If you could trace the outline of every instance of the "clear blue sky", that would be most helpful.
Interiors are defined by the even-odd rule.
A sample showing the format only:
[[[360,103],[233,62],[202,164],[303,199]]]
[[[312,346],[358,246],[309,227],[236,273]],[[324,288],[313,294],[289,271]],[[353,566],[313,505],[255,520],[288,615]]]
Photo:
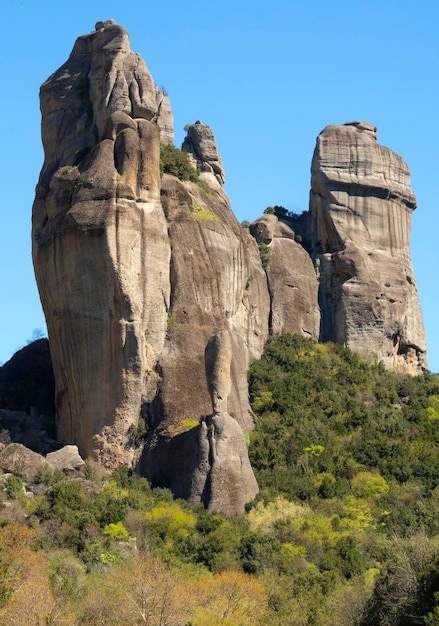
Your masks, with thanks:
[[[413,216],[412,253],[427,333],[429,370],[439,372],[438,272],[433,262],[438,238],[439,216],[436,186],[438,178],[439,47],[437,29],[439,10],[435,1],[381,0],[366,2],[339,1],[249,0],[140,2],[81,0],[67,3],[56,0],[1,0],[2,34],[0,45],[1,111],[1,196],[0,256],[2,304],[0,308],[0,362],[4,362],[31,337],[35,328],[46,329],[35,283],[31,259],[31,207],[42,160],[38,92],[40,84],[67,59],[76,37],[93,30],[96,21],[112,18],[129,30],[133,50],[143,56],[157,84],[168,89],[174,114],[177,146],[181,146],[184,125],[200,119],[213,127],[226,170],[226,188],[238,221],[256,219],[268,205],[280,204],[299,213],[308,208],[310,164],[316,136],[326,125],[361,119],[378,125],[378,141],[399,153],[409,165],[418,207]]]

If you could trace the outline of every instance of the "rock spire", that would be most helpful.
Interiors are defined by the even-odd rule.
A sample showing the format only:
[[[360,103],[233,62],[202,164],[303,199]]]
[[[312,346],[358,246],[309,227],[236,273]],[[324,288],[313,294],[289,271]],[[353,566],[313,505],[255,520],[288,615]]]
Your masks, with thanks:
[[[32,235],[35,273],[47,323],[55,383],[58,440],[77,446],[82,457],[98,459],[108,469],[125,462],[157,484],[196,505],[228,513],[241,513],[258,490],[244,442],[254,423],[248,396],[247,371],[250,361],[260,356],[269,333],[285,331],[337,342],[385,363],[386,367],[417,375],[426,367],[425,338],[409,249],[411,214],[416,205],[406,164],[394,152],[377,144],[375,126],[361,122],[326,127],[319,136],[313,159],[310,211],[298,218],[283,212],[264,216],[250,226],[251,235],[237,223],[223,188],[225,173],[212,128],[199,122],[189,126],[183,148],[199,172],[191,181],[160,173],[160,142],[173,143],[172,113],[168,96],[155,84],[143,60],[131,50],[127,32],[113,21],[98,22],[94,31],[77,39],[68,61],[41,86],[42,135],[45,157],[34,200]],[[139,415],[147,425],[147,437],[138,448]]]
[[[387,368],[416,375],[426,368],[426,342],[423,322],[410,254],[410,238],[412,213],[416,206],[416,200],[411,187],[408,167],[401,157],[377,142],[376,126],[365,122],[352,122],[341,125],[330,125],[319,134],[312,162],[311,194],[310,201],[314,246],[313,254],[319,269],[320,291],[319,297],[322,319],[320,339],[336,341],[370,358],[382,360]]]
[[[38,286],[47,322],[55,378],[58,437],[63,443],[77,445],[83,458],[96,458],[109,469],[122,462],[137,466],[157,485],[168,486],[176,494],[207,507],[233,513],[242,512],[246,501],[257,493],[257,486],[249,463],[244,436],[253,426],[247,391],[246,372],[250,359],[260,355],[267,335],[269,300],[256,246],[234,218],[226,196],[216,178],[212,190],[160,173],[160,141],[172,140],[172,116],[168,97],[157,88],[145,64],[131,49],[126,31],[111,20],[97,23],[95,32],[79,37],[67,62],[41,86],[42,133],[45,157],[33,208],[33,259]],[[198,136],[197,153],[221,179],[224,175],[212,131],[204,124]],[[149,433],[140,462],[131,437],[140,415],[147,421]]]

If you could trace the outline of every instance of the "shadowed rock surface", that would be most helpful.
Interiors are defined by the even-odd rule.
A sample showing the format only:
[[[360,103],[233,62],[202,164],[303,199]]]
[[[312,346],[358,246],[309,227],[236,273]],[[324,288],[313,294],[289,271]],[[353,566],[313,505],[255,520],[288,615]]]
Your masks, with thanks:
[[[312,186],[310,208],[313,220],[314,255],[320,268],[320,303],[322,318],[320,340],[333,340],[371,358],[374,353],[390,369],[417,375],[426,367],[426,342],[423,322],[410,254],[410,238],[412,213],[417,203],[411,187],[408,167],[398,155],[377,143],[376,127],[363,121],[326,127],[318,137],[312,163]]]
[[[16,352],[10,360],[0,367],[0,408],[15,411],[24,411],[30,414],[32,407],[53,417],[54,414],[54,382],[51,358],[47,339],[39,339]]]

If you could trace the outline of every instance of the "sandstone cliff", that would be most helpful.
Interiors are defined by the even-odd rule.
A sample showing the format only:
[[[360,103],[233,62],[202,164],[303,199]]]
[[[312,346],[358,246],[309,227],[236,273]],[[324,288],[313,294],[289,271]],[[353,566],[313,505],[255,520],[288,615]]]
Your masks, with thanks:
[[[159,103],[162,99],[143,61],[131,51],[126,31],[111,22],[98,23],[94,33],[79,37],[67,62],[44,83],[41,89],[42,130],[45,159],[37,189],[33,212],[33,257],[36,276],[47,321],[56,385],[56,403],[58,419],[58,435],[61,441],[78,443],[82,455],[96,457],[109,466],[121,460],[129,460],[126,431],[137,419],[144,389],[164,344],[170,295],[169,272],[170,249],[166,221],[160,201],[159,146]]]
[[[269,303],[265,279],[254,243],[240,227],[216,178],[206,180],[204,188],[169,176],[159,177],[159,139],[171,140],[170,109],[163,94],[157,89],[143,61],[131,51],[127,32],[112,21],[97,23],[95,31],[78,39],[67,62],[44,83],[41,89],[42,129],[45,157],[33,209],[33,258],[38,285],[47,321],[55,377],[58,438],[64,443],[76,443],[83,457],[94,457],[110,468],[121,462],[135,463],[129,432],[142,412],[151,429],[140,466],[155,483],[171,487],[176,494],[226,512],[242,512],[245,502],[258,491],[249,462],[243,433],[253,426],[247,394],[246,372],[250,359],[260,354],[266,338]],[[207,134],[210,151],[221,162],[211,129],[203,124],[203,132],[197,134],[199,144],[205,147]],[[207,348],[218,340],[216,352]]]
[[[225,172],[212,129],[199,121],[188,127],[183,149],[200,174],[191,181],[160,173],[160,142],[173,143],[172,114],[168,97],[157,88],[142,59],[131,51],[127,32],[111,20],[97,23],[95,31],[78,39],[67,62],[41,86],[42,133],[45,155],[33,209],[33,257],[38,286],[47,321],[55,381],[57,436],[62,443],[77,445],[83,458],[95,458],[108,468],[127,462],[157,485],[171,488],[174,494],[213,510],[239,514],[258,489],[248,458],[245,438],[253,426],[246,377],[249,361],[260,356],[268,334],[285,330],[325,341],[331,339],[367,354],[375,353],[388,367],[416,374],[425,366],[425,339],[409,251],[410,219],[415,203],[406,166],[398,156],[376,143],[375,128],[363,123],[327,127],[319,137],[313,161],[310,212],[295,221],[266,214],[251,226],[252,237],[237,223],[223,188]],[[149,427],[142,450],[135,448],[133,434],[140,414]]]
[[[412,213],[417,203],[410,184],[408,167],[398,155],[377,143],[376,127],[363,121],[329,126],[319,135],[312,162],[312,186],[310,204],[313,253],[319,269],[322,322],[320,339],[336,341],[370,358],[374,355],[390,369],[418,375],[426,366],[426,340],[410,253],[410,238]]]
[[[318,304],[318,292],[319,284],[313,263],[308,253],[296,239],[295,234],[291,226],[281,221],[273,213],[263,216],[250,225],[250,231],[260,245],[266,246],[266,271],[271,304],[270,309],[270,333],[278,333],[285,331],[312,337],[315,341],[319,339],[320,312]]]

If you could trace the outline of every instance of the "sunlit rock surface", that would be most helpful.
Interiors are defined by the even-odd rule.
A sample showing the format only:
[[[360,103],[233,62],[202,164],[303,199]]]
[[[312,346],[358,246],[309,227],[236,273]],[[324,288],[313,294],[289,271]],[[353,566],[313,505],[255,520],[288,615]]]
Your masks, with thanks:
[[[314,254],[319,267],[322,324],[320,339],[336,341],[370,358],[382,360],[387,368],[417,375],[426,367],[426,344],[424,328],[410,253],[410,238],[412,213],[417,203],[410,185],[409,170],[402,158],[377,142],[376,127],[363,121],[326,127],[318,137],[312,163],[312,186],[310,208],[313,219]]]
[[[176,494],[218,510],[241,513],[245,504],[258,490],[249,462],[244,434],[253,428],[253,417],[249,406],[246,373],[250,360],[260,355],[268,333],[269,298],[255,243],[238,224],[219,183],[210,190],[160,173],[160,140],[172,140],[172,115],[167,98],[155,85],[143,61],[131,51],[127,32],[111,20],[98,23],[95,31],[78,39],[68,61],[45,82],[41,89],[42,131],[45,157],[33,209],[33,257],[38,286],[47,321],[55,377],[58,438],[62,442],[76,444],[83,458],[96,458],[109,469],[121,462],[136,465],[137,458],[131,434],[142,414],[150,430],[139,467],[155,484],[171,487]],[[227,342],[227,364],[214,393],[206,373],[205,348],[217,333]],[[197,434],[189,448],[185,447],[181,433]],[[208,372],[221,372],[223,367],[209,360]],[[228,392],[220,403],[218,390],[225,383]],[[205,456],[205,445],[213,451]]]

